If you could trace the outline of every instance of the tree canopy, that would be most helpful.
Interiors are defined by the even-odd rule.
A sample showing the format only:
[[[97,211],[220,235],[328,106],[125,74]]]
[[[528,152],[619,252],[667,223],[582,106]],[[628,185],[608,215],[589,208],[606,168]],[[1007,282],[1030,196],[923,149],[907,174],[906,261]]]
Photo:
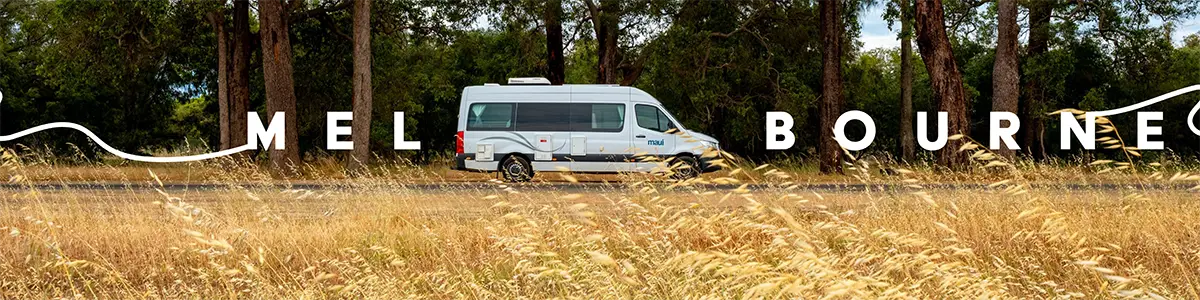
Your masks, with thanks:
[[[817,109],[822,93],[822,45],[818,2],[767,0],[727,1],[669,0],[608,1],[562,0],[559,15],[566,83],[596,83],[602,67],[615,70],[613,82],[631,84],[657,97],[686,127],[715,136],[729,152],[754,157],[785,155],[815,156],[820,126]],[[218,110],[218,36],[206,16],[215,10],[228,21],[233,3],[205,1],[64,1],[0,0],[0,90],[5,94],[0,110],[0,133],[7,134],[49,122],[70,121],[89,127],[113,146],[131,152],[148,152],[198,146],[214,149],[220,145]],[[549,73],[544,2],[519,0],[431,1],[375,1],[370,10],[371,128],[370,148],[378,155],[428,158],[454,151],[455,116],[463,87]],[[1018,47],[1021,103],[1033,114],[1043,114],[1062,108],[1104,109],[1133,104],[1178,88],[1200,83],[1200,36],[1191,35],[1178,44],[1171,41],[1177,22],[1196,16],[1196,0],[1130,1],[1049,1],[1046,49],[1029,47],[1031,6],[1038,1],[1018,1],[1021,38]],[[292,57],[298,143],[303,154],[324,153],[326,111],[351,111],[354,88],[353,10],[346,0],[293,0],[284,4]],[[874,6],[887,6],[886,19],[899,20],[898,2],[841,1],[844,26],[841,58],[844,110],[862,110],[875,117],[879,134],[869,152],[900,154],[901,49],[861,49],[859,20]],[[992,109],[997,17],[995,1],[946,0],[944,7],[947,33],[965,93],[970,133],[986,140],[987,115]],[[1192,94],[1153,107],[1166,113],[1162,138],[1178,154],[1200,151],[1200,139],[1187,129],[1187,113],[1200,96]],[[253,35],[249,67],[249,109],[264,112],[267,107],[257,2],[251,2],[250,28]],[[68,153],[95,154],[98,148],[80,133],[53,131],[10,142]],[[796,147],[785,151],[765,151],[764,112],[785,111],[795,116]],[[914,56],[912,100],[914,111],[933,111],[938,107],[928,74],[920,56]],[[408,139],[423,141],[423,152],[392,152],[392,111],[405,111]],[[1127,135],[1135,127],[1132,115],[1113,118]],[[1073,155],[1057,150],[1057,139],[1047,139],[1042,147],[1052,155]],[[597,32],[616,37],[612,61],[601,63],[614,44]],[[1057,132],[1057,124],[1045,122],[1042,131]],[[852,140],[863,130],[850,126]]]

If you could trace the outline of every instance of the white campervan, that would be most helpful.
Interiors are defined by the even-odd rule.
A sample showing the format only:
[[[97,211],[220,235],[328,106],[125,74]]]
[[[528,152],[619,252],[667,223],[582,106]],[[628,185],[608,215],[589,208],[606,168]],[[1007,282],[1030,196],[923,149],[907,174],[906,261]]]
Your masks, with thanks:
[[[671,161],[676,167],[672,175],[679,179],[695,177],[703,172],[716,170],[717,166],[711,166],[703,153],[719,149],[718,141],[709,136],[687,130],[653,97],[638,88],[610,85],[550,85],[545,78],[512,78],[507,85],[490,84],[466,87],[463,92],[457,121],[456,170],[498,172],[508,181],[529,181],[537,171],[556,171],[565,169],[585,173],[652,172],[663,171],[661,161]]]

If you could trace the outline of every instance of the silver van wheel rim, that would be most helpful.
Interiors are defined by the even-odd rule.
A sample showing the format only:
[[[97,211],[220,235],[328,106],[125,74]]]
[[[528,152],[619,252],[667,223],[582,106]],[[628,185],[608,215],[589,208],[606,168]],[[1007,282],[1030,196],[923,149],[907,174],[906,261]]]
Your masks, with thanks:
[[[694,172],[696,171],[694,166],[690,164],[686,164],[681,166],[680,170],[678,171],[683,177],[688,178],[694,177],[695,173]]]
[[[675,171],[676,177],[679,179],[687,179],[691,178],[696,177],[697,173],[697,164],[681,159],[682,163],[678,165],[677,169]]]
[[[523,176],[524,174],[524,169],[522,165],[518,163],[511,163],[506,169],[507,173],[514,178],[518,176]]]

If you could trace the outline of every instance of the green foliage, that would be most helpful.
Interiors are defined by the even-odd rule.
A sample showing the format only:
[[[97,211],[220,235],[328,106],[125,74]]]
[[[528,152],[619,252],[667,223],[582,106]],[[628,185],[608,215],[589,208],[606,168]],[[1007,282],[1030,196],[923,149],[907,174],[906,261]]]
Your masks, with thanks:
[[[10,35],[4,40],[11,45],[15,39],[25,39],[18,53],[5,61],[13,72],[4,72],[4,91],[17,91],[5,94],[4,127],[7,132],[53,121],[72,121],[90,128],[115,147],[137,151],[143,148],[165,145],[178,135],[166,129],[175,102],[186,98],[188,91],[184,86],[198,70],[194,69],[179,55],[189,44],[182,41],[181,27],[196,27],[197,20],[190,20],[187,5],[174,5],[167,1],[111,2],[92,1],[66,1],[62,2],[33,2],[14,4],[25,7],[12,21],[22,34]],[[62,132],[41,133],[23,143],[52,143],[66,141],[88,146],[82,134]]]
[[[453,44],[433,43],[424,43],[416,45],[404,45],[392,44],[386,39],[380,39],[394,51],[379,51],[375,63],[375,115],[388,114],[378,120],[392,120],[391,111],[405,111],[407,120],[406,125],[410,140],[421,140],[429,150],[422,153],[430,154],[453,149],[460,93],[465,86],[505,82],[510,77],[537,76],[544,73],[536,68],[544,52],[543,38],[526,31],[469,31],[455,34]],[[390,125],[385,136],[374,136],[376,142],[385,142],[389,150],[392,143]],[[381,43],[374,45],[378,49]]]
[[[217,102],[213,97],[203,95],[181,103],[177,104],[168,124],[170,132],[177,133],[187,140],[200,141],[206,141],[211,137],[217,134],[217,129],[219,125],[218,116],[209,112],[216,110]]]
[[[797,146],[801,149],[815,147],[815,132],[809,116],[815,114],[815,104],[820,88],[820,42],[815,4],[791,3],[780,5],[751,2],[700,1],[682,9],[672,26],[658,40],[659,45],[650,54],[653,58],[638,86],[662,101],[683,123],[684,127],[708,133],[725,142],[727,149],[742,153],[764,153],[764,112],[774,110],[787,111],[796,118]],[[731,33],[728,37],[715,37],[714,33]],[[744,30],[733,32],[744,24]]]
[[[1188,48],[1200,48],[1200,33],[1195,33],[1188,36],[1184,38],[1185,46]]]

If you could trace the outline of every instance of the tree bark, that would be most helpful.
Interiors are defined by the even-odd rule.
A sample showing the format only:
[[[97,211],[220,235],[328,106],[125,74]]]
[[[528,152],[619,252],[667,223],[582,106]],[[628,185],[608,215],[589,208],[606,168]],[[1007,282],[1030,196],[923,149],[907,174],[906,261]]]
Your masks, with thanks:
[[[913,93],[912,88],[913,77],[912,58],[912,28],[911,24],[912,20],[910,12],[912,8],[908,0],[901,0],[901,60],[901,81],[900,134],[901,155],[903,160],[911,162],[915,160],[915,128],[913,123],[914,119],[914,115],[912,97]]]
[[[993,102],[992,110],[1018,113],[1019,93],[1019,83],[1020,77],[1018,69],[1018,57],[1017,59],[1019,29],[1017,23],[1017,5],[1016,0],[998,0],[998,32],[993,75]],[[1015,149],[1011,149],[1002,144],[996,153],[1011,158],[1015,153]],[[1000,124],[1004,126],[1011,126],[1011,124]]]
[[[1044,87],[1034,78],[1026,78],[1025,97],[1021,98],[1021,102],[1019,106],[1022,123],[1021,139],[1025,151],[1034,159],[1042,159],[1046,157],[1044,143],[1045,120],[1040,111],[1044,104]],[[1050,2],[1042,1],[1031,1],[1029,9],[1029,42],[1026,60],[1034,59],[1041,56],[1047,52],[1049,47],[1051,12]]]
[[[229,139],[231,147],[237,147],[247,144],[247,119],[246,114],[249,110],[249,100],[250,94],[249,83],[250,71],[251,37],[249,23],[249,0],[233,0],[233,46],[232,69],[230,76],[230,95],[228,111],[229,117]]]
[[[844,26],[841,20],[841,0],[836,0],[819,2],[821,39],[824,45],[823,50],[822,96],[818,107],[820,123],[818,150],[820,172],[826,174],[841,171],[841,164],[840,160],[842,149],[834,139],[833,132],[834,125],[842,110],[842,88],[841,59],[842,55],[841,34]]]
[[[564,84],[565,78],[565,63],[563,55],[563,37],[561,20],[562,10],[562,5],[561,0],[550,0],[545,3],[544,18],[546,27],[547,65],[547,79],[554,85],[559,85]]]
[[[952,135],[959,134],[969,134],[966,97],[961,76],[955,61],[950,43],[945,30],[944,14],[941,0],[931,0],[929,1],[916,1],[915,10],[915,17],[919,50],[929,75],[934,98],[937,103],[938,110],[948,112],[948,133]],[[938,164],[953,168],[963,168],[968,161],[966,155],[957,150],[965,140],[960,139],[947,142],[946,146],[937,153]]]
[[[354,68],[353,73],[353,103],[352,138],[354,148],[351,153],[351,158],[348,164],[351,170],[362,170],[371,159],[370,144],[373,92],[372,88],[371,55],[371,31],[370,20],[371,0],[355,0],[353,15],[353,38],[354,42],[353,53]]]
[[[597,54],[598,59],[597,64],[597,83],[602,84],[614,84],[618,82],[617,75],[618,64],[619,8],[620,2],[617,0],[600,0],[600,5],[597,7],[592,0],[584,0],[591,13],[597,41]]]
[[[231,137],[229,113],[230,81],[231,73],[229,59],[228,36],[225,25],[224,8],[218,8],[218,9],[208,13],[207,17],[213,28],[217,39],[218,67],[217,65],[218,91],[219,141],[219,149],[227,149],[232,148],[230,137]]]
[[[288,34],[289,28],[287,21],[288,15],[282,0],[259,0],[260,33],[262,48],[263,66],[267,108],[267,114],[263,118],[264,123],[268,122],[276,112],[283,112],[286,121],[284,150],[271,148],[269,153],[272,164],[279,168],[286,174],[293,173],[291,166],[300,162],[298,149],[297,132],[296,100],[294,92],[292,57],[292,51]]]

